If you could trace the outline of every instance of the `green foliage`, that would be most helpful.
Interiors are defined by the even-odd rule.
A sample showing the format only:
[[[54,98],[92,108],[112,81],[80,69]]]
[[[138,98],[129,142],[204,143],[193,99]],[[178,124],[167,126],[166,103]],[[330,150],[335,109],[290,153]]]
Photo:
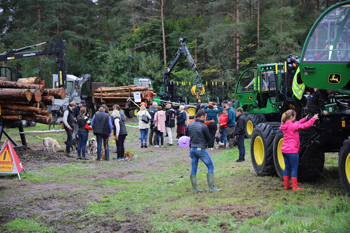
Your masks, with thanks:
[[[16,218],[16,219],[8,223],[1,227],[4,231],[17,232],[52,232],[52,228],[44,225],[32,219],[24,219]]]

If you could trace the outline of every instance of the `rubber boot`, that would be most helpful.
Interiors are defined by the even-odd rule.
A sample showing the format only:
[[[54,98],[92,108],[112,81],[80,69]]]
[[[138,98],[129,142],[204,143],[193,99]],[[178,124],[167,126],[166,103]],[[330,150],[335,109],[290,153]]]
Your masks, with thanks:
[[[301,189],[305,189],[303,188],[298,187],[297,182],[297,177],[291,177],[293,190],[294,191]]]
[[[292,187],[289,183],[289,176],[283,176],[285,186],[284,187],[285,191],[286,190],[290,188],[292,188]]]
[[[147,145],[147,143],[145,143],[144,146],[144,148],[148,148]]]
[[[144,144],[142,142],[141,144],[141,148],[144,148]]]
[[[207,175],[207,179],[210,193],[212,191],[220,191],[223,189],[217,189],[214,185],[214,173],[208,173]]]
[[[197,189],[197,184],[196,175],[191,175],[190,178],[193,189],[193,193],[203,192],[201,191],[203,190]]]

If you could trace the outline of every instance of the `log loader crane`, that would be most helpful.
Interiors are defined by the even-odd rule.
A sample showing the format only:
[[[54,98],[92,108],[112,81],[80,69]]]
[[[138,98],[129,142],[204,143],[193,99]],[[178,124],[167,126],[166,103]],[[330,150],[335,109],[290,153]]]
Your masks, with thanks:
[[[205,90],[202,84],[202,80],[197,70],[197,67],[191,55],[185,42],[187,38],[179,38],[179,42],[182,47],[179,47],[174,59],[172,61],[170,65],[163,74],[163,85],[161,88],[161,92],[160,96],[162,101],[167,102],[176,102],[180,103],[183,102],[187,105],[190,115],[190,116],[194,116],[195,112],[195,105],[189,105],[188,100],[189,101],[186,97],[178,95],[176,92],[176,84],[174,81],[170,81],[170,77],[171,73],[178,62],[182,56],[186,57],[189,64],[195,73],[196,77],[193,80],[194,87],[201,90],[200,95],[204,94]],[[174,105],[175,109],[179,106]]]
[[[299,62],[300,76],[302,82],[309,87],[330,90],[334,92],[328,96],[326,107],[329,115],[321,115],[314,125],[304,130],[299,131],[300,140],[298,179],[306,181],[313,180],[321,176],[325,161],[325,152],[338,152],[338,157],[339,172],[341,183],[346,193],[350,195],[350,75],[350,1],[345,1],[332,6],[320,16],[312,27],[306,39]],[[247,94],[243,93],[249,83],[238,83],[236,89],[241,104],[253,116],[259,114],[264,117],[254,126],[251,136],[251,159],[255,172],[260,176],[276,174],[282,178],[285,165],[281,149],[283,141],[283,132],[279,129],[281,121],[271,118],[276,109],[276,105],[281,109],[280,113],[294,107],[289,95],[290,89],[283,89],[283,85],[291,86],[290,80],[283,78],[283,73],[288,73],[288,67],[282,65],[276,65],[274,72],[281,75],[274,75],[276,83],[273,92],[278,95],[272,96],[271,90],[263,92],[253,91]],[[256,77],[256,88],[263,88],[263,82],[258,75],[250,77]],[[252,70],[251,74],[259,74],[258,70]],[[279,96],[286,99],[278,103]],[[260,102],[254,98],[260,94]],[[262,96],[266,92],[267,96]],[[248,101],[253,101],[249,105]]]

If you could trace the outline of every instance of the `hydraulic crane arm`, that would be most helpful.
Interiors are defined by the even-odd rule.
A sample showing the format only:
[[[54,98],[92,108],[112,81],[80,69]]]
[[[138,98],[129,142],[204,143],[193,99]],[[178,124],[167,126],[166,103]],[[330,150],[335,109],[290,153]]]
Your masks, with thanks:
[[[186,56],[187,60],[188,60],[189,64],[194,71],[196,75],[196,85],[198,88],[202,88],[201,79],[199,74],[197,70],[197,67],[191,55],[185,42],[185,40],[188,38],[184,37],[186,38],[179,38],[179,40],[181,47],[179,47],[174,59],[173,60],[170,65],[166,70],[163,75],[163,84],[164,92],[163,97],[168,100],[175,101],[175,99],[181,99],[183,98],[177,96],[174,91],[175,91],[174,83],[170,81],[170,75],[173,69],[181,57],[182,56]]]
[[[0,55],[0,61],[8,61],[18,59],[33,57],[37,56],[50,55],[55,54],[56,56],[57,70],[59,77],[59,87],[63,87],[66,88],[66,76],[67,72],[66,59],[66,53],[63,47],[64,40],[62,40],[55,44],[53,42],[49,41],[37,44],[32,45],[17,49],[12,49],[1,54]],[[48,48],[43,50],[33,51],[21,52],[26,50],[31,49],[44,44],[48,44],[49,46]]]

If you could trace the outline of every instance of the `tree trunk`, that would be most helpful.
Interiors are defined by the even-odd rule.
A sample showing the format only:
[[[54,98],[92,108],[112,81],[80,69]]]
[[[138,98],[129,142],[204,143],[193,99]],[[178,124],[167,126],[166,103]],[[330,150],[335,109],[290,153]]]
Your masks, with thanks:
[[[17,83],[32,84],[39,84],[40,86],[41,82],[41,79],[38,77],[30,77],[26,78],[19,78],[17,81]]]
[[[283,27],[282,22],[282,11],[280,14],[280,32],[282,36]],[[279,58],[279,63],[281,60],[281,51],[279,48],[278,52]],[[283,42],[281,38],[280,42],[280,46],[279,46],[281,49],[282,45]],[[283,0],[281,0],[281,10],[283,7]]]
[[[5,115],[1,117],[4,119],[7,120],[22,120],[22,116],[20,115]]]
[[[56,14],[57,21],[58,21],[56,25],[56,34],[59,35],[60,35],[60,25],[59,20],[60,22],[59,14],[60,12],[58,8],[59,2],[60,1],[56,1],[57,5]]]
[[[52,96],[42,96],[42,102],[47,105],[53,105],[54,103],[55,98]]]
[[[260,46],[260,0],[257,0],[257,47],[259,50]]]
[[[38,113],[39,114],[41,113],[41,109],[36,107],[20,105],[14,105],[4,104],[0,106],[5,109],[7,109],[20,110],[28,112],[30,114],[32,112]]]
[[[32,97],[32,94],[30,90],[26,89],[17,89],[4,88],[0,89],[0,98],[3,99],[14,99],[18,100],[31,101]]]
[[[236,36],[236,64],[237,74],[237,78],[239,75],[239,71],[240,67],[239,62],[240,56],[239,49],[240,51],[239,40],[239,33],[237,33]],[[239,5],[239,0],[237,0],[236,11],[236,22],[239,23],[239,10],[238,3]]]
[[[107,37],[108,39],[107,34],[108,36],[107,30],[108,32],[107,28],[108,30],[107,24],[108,26],[108,14],[107,3],[108,2],[104,1],[104,5],[105,5],[104,9],[105,23],[105,43],[106,45],[108,41]]]
[[[195,31],[197,31],[197,0],[195,0],[194,3],[194,11],[195,27]],[[197,54],[198,38],[197,33],[195,33],[195,34],[195,46],[194,50],[195,49],[194,53],[195,59],[196,64],[198,60]]]
[[[164,18],[164,6],[165,0],[161,0],[160,10],[161,16],[161,23],[162,31],[163,45],[163,49],[164,63],[165,67],[167,65],[166,54],[166,44],[165,35]]]
[[[42,94],[40,90],[38,89],[30,89],[30,90],[32,97],[32,101],[39,102],[41,102],[42,98]]]
[[[203,23],[202,29],[203,35],[203,68],[205,65],[205,0],[202,0],[202,15],[203,21],[202,19]]]
[[[52,89],[45,89],[43,93],[43,96],[53,96],[58,99],[65,99],[66,97],[66,93],[64,88],[56,88]]]

